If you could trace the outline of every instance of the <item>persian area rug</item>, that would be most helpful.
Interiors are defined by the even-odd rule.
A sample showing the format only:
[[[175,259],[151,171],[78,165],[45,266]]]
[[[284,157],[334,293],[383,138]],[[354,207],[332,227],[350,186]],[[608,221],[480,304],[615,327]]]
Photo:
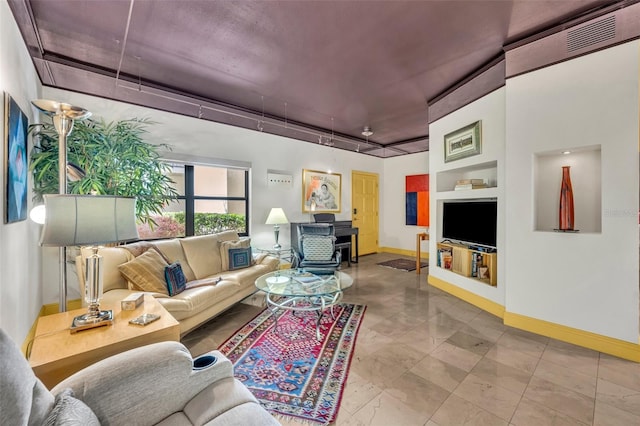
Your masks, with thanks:
[[[268,411],[277,416],[301,419],[312,424],[325,425],[335,421],[346,381],[358,331],[367,306],[340,303],[334,306],[334,318],[330,308],[324,312],[320,325],[321,340],[316,340],[316,312],[295,312],[284,310],[277,311],[278,323],[276,329],[274,317],[267,308],[243,327],[218,349],[233,362],[235,377],[244,383]]]
[[[412,271],[416,270],[416,260],[400,259],[395,259],[387,261],[376,264],[385,267],[407,271]],[[421,262],[421,268],[428,266],[428,263],[424,262]]]

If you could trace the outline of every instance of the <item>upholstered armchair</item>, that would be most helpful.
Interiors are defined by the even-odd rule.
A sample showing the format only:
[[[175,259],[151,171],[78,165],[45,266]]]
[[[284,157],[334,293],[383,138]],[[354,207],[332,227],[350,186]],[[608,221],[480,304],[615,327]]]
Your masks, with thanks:
[[[98,362],[72,375],[49,391],[35,375],[15,343],[0,329],[0,412],[4,421],[13,425],[59,425],[63,424],[94,425],[245,425],[280,425],[278,421],[262,408],[247,388],[234,378],[232,363],[220,353],[215,351],[194,359],[182,344],[175,342],[162,342],[127,351]]]
[[[335,243],[336,239],[335,234],[334,225],[327,223],[298,224],[298,240],[294,246],[298,263],[298,267],[315,274],[332,274],[340,267],[341,261],[341,255],[340,251],[336,249]]]

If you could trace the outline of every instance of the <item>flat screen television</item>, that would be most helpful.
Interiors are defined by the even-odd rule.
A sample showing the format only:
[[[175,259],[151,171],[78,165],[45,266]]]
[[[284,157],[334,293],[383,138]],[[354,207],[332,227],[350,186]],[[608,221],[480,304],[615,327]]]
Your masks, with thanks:
[[[443,220],[442,235],[443,239],[456,241],[469,244],[475,244],[492,248],[496,248],[497,210],[497,201],[493,200],[484,200],[480,201],[452,201],[443,203]]]

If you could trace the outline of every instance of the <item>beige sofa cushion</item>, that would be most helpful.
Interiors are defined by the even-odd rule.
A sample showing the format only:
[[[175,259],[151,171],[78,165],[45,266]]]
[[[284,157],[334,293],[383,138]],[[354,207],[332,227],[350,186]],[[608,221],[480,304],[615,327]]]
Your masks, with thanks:
[[[181,244],[180,239],[168,239],[166,240],[162,240],[154,241],[154,247],[163,254],[168,263],[180,262],[180,263],[186,278],[189,281],[196,279],[194,272],[191,268]]]
[[[161,255],[154,249],[149,249],[139,256],[132,260],[119,266],[120,273],[126,278],[131,285],[131,289],[168,295],[168,291],[164,274],[165,268],[168,265]]]
[[[186,257],[195,275],[196,279],[202,279],[219,273],[223,270],[221,264],[220,252],[218,247],[219,241],[222,241],[233,236],[226,232],[224,233],[184,238],[180,240]],[[236,239],[238,238],[237,233],[234,232]]]
[[[224,280],[214,285],[206,285],[193,288],[189,288],[177,295],[169,298],[162,298],[158,300],[171,314],[175,319],[179,321],[192,316],[232,296],[241,291],[242,287],[238,282],[230,280]]]

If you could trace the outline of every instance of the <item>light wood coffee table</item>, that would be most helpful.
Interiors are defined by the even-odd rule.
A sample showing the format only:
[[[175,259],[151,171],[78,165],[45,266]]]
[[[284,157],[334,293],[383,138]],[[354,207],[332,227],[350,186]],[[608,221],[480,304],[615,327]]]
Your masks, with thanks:
[[[114,324],[81,331],[72,334],[69,329],[74,317],[86,313],[86,308],[39,317],[29,359],[29,362],[37,377],[50,389],[68,376],[98,361],[130,349],[162,341],[180,341],[180,327],[178,322],[152,295],[145,295],[144,302],[135,311],[121,311],[119,302],[112,304],[104,303],[99,306],[104,310],[113,309]],[[145,326],[129,325],[129,321],[144,313],[160,314],[160,319]]]

